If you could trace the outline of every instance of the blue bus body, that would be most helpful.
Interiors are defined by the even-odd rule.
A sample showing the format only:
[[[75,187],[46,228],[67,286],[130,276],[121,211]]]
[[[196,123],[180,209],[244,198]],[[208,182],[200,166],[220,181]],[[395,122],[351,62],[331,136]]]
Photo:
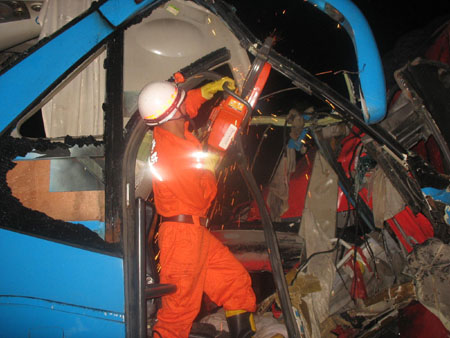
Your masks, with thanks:
[[[134,249],[124,249],[123,255],[89,248],[11,229],[9,224],[0,224],[0,265],[1,269],[0,288],[0,337],[119,337],[130,336],[127,319],[134,316],[127,317],[127,291],[138,287],[129,278],[129,273],[124,262],[125,257],[133,261],[136,253]],[[78,66],[99,48],[101,44],[126,25],[135,17],[156,4],[156,0],[133,1],[129,0],[105,0],[96,5],[42,43],[23,59],[0,75],[0,129],[3,136],[13,129],[18,119],[34,109],[60,83]],[[362,89],[367,106],[368,115],[363,117],[368,124],[381,120],[384,116],[386,108],[383,72],[373,37],[363,17],[348,0],[331,0],[327,2],[342,13],[351,25],[351,33],[357,55]],[[327,14],[326,1],[308,0]]]
[[[125,337],[124,300],[124,283],[123,262],[121,258],[47,240],[7,230],[0,229],[0,239],[2,276],[0,286],[0,314],[2,323],[1,336],[8,337],[91,337],[95,336],[114,337]]]

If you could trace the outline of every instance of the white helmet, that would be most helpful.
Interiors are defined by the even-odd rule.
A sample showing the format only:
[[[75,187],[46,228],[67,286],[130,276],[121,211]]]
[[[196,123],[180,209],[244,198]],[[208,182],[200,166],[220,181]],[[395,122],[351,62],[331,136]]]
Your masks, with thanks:
[[[185,96],[185,91],[182,89],[177,87],[174,83],[164,81],[162,82],[153,82],[146,85],[140,92],[138,100],[138,107],[141,116],[148,125],[153,126],[166,122],[172,118],[183,101]]]

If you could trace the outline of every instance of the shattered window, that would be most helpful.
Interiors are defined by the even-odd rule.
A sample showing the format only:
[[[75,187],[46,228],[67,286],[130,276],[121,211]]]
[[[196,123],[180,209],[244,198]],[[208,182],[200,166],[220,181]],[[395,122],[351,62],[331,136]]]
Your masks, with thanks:
[[[19,139],[7,136],[2,138],[0,150],[2,179],[1,183],[2,198],[0,202],[2,212],[0,216],[2,225],[8,229],[68,243],[108,251],[116,251],[116,245],[107,242],[105,234],[105,213],[104,188],[101,168],[104,162],[102,143],[91,138],[78,139],[66,138],[64,143],[53,143],[47,140]]]
[[[42,100],[43,105],[35,108],[27,115],[19,121],[13,133],[2,138],[0,151],[2,179],[0,183],[3,197],[1,201],[1,225],[16,231],[87,248],[111,252],[118,252],[120,238],[117,234],[107,230],[105,219],[105,175],[104,112],[102,106],[105,99],[105,70],[103,69],[104,51],[100,51],[83,64],[56,89],[49,98]]]

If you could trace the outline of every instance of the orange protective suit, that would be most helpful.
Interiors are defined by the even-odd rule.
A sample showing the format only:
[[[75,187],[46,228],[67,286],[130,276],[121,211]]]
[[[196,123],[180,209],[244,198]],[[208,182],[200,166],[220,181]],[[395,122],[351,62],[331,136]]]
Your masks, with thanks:
[[[151,158],[154,173],[153,184],[155,204],[158,214],[167,217],[183,214],[193,216],[194,224],[174,222],[163,222],[160,227],[158,241],[160,249],[160,262],[161,266],[160,279],[161,283],[168,283],[177,285],[177,291],[173,294],[162,297],[162,308],[158,311],[157,322],[154,328],[163,338],[179,338],[188,337],[192,324],[200,309],[203,291],[207,294],[212,301],[228,310],[242,310],[254,312],[256,308],[255,297],[251,284],[251,279],[248,273],[225,246],[220,242],[203,226],[199,222],[199,217],[205,217],[208,209],[217,192],[215,176],[211,171],[203,169],[199,160],[194,154],[202,151],[201,143],[188,131],[188,122],[185,126],[185,139],[180,138],[169,132],[158,127],[154,127],[154,141]],[[186,99],[186,108],[189,115],[195,117],[201,104],[205,101],[202,97],[199,89],[188,92]]]

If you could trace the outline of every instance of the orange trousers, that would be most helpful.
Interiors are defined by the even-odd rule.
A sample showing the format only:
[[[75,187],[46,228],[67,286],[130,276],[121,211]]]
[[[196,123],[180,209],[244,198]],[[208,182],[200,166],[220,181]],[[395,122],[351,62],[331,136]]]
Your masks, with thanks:
[[[193,321],[199,312],[201,305],[202,295],[204,291],[213,302],[227,310],[245,310],[251,312],[256,311],[256,304],[255,295],[251,286],[251,279],[248,273],[242,265],[221,242],[216,239],[207,229],[199,224],[190,224],[170,222],[161,223],[158,239],[160,250],[160,261],[161,267],[160,282],[173,284],[177,285],[177,291],[173,294],[162,297],[162,306],[157,315],[157,322],[154,328],[163,338],[181,338],[188,337]],[[153,337],[160,337],[155,333]]]

